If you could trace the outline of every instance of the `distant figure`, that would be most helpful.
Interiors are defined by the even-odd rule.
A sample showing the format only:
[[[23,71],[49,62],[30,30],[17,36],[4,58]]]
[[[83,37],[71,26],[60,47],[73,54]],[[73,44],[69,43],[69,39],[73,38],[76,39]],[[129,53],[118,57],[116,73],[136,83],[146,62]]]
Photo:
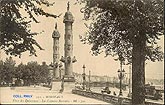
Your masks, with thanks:
[[[59,93],[62,93],[64,90],[64,76],[62,79],[61,85],[61,89],[60,89]]]
[[[115,90],[113,93],[114,96],[116,96]]]
[[[14,84],[11,84],[10,86],[11,90],[14,90],[15,88]]]
[[[162,94],[158,91],[156,91],[155,95],[154,93],[154,97],[157,101],[158,99],[162,100]]]
[[[47,83],[48,81],[48,85],[51,85],[52,78],[49,77]]]
[[[132,97],[132,93],[128,93],[128,97]]]
[[[110,94],[111,92],[109,89],[109,87],[105,87],[105,88],[101,90],[102,95],[104,93]]]
[[[51,81],[49,87],[50,85],[50,89],[48,90],[52,90],[52,83]]]

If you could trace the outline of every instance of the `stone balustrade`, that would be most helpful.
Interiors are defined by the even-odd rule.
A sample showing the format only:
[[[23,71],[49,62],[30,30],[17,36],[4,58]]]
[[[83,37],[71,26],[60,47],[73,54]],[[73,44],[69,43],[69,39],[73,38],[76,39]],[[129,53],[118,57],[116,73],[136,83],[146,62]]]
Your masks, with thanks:
[[[73,88],[72,93],[75,94],[87,97],[96,99],[101,100],[106,102],[111,103],[115,105],[131,105],[131,99],[130,98],[122,97],[119,98],[119,97],[111,95],[98,93],[90,91],[87,91],[74,89]],[[145,102],[145,105],[162,105],[164,104],[149,102]]]

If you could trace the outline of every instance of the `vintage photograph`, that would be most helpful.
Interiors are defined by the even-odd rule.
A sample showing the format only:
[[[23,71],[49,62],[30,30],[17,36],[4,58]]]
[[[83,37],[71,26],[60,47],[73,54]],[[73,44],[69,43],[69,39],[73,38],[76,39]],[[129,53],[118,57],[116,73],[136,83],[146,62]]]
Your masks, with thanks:
[[[47,104],[45,105],[52,104],[73,104],[78,105],[82,104],[113,105],[164,105],[164,0],[0,0],[0,105],[13,104],[19,104],[23,105],[28,104]]]

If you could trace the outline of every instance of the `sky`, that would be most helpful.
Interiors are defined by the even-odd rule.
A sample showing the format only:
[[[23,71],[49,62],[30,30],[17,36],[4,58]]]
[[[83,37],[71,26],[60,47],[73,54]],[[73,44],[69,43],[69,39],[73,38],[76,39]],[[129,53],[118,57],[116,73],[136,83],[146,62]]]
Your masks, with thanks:
[[[112,57],[111,56],[107,57],[105,57],[104,53],[98,56],[92,56],[90,52],[91,45],[85,45],[80,42],[79,35],[84,35],[87,30],[87,29],[84,24],[83,15],[80,11],[82,5],[74,5],[74,4],[76,0],[70,0],[70,11],[71,11],[73,15],[75,20],[73,24],[73,54],[77,58],[77,62],[73,64],[73,71],[78,73],[82,73],[83,69],[82,68],[83,64],[85,64],[87,74],[90,69],[92,75],[105,75],[110,76],[112,77],[117,76],[117,71],[120,67],[120,65],[119,61],[114,61]],[[53,19],[55,18],[48,18],[40,16],[36,18],[41,22],[38,24],[32,23],[31,28],[32,32],[40,32],[44,31],[44,32],[35,37],[35,38],[40,45],[45,49],[40,51],[37,47],[37,57],[33,56],[29,56],[29,52],[25,52],[21,57],[22,58],[14,57],[13,58],[17,64],[21,63],[21,62],[25,64],[30,61],[36,61],[41,64],[43,62],[47,62],[45,63],[50,64],[53,60],[53,43],[52,34],[55,28],[54,29],[56,21],[57,22],[57,26],[61,36],[60,39],[60,56],[64,56],[64,39],[65,27],[63,22],[63,18],[65,13],[67,9],[67,4],[68,0],[47,0],[51,2],[55,2],[54,6],[48,8],[44,6],[41,7],[46,11],[50,13],[56,14],[58,15],[62,13],[62,14],[59,18]],[[146,78],[164,79],[164,62],[153,62],[147,61],[146,64],[145,70]],[[161,37],[161,40],[157,43],[163,47],[164,49],[164,37]],[[1,52],[1,59],[5,60],[6,57],[8,57],[2,50]],[[129,66],[123,65],[123,67],[127,74],[129,71]]]

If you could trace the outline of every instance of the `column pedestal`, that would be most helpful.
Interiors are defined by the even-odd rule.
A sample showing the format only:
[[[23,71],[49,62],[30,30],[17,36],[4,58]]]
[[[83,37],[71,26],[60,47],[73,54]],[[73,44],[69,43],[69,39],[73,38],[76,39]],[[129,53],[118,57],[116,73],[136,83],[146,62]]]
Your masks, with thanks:
[[[73,88],[74,90],[75,86],[75,78],[72,76],[70,76],[64,75],[63,82],[63,88],[64,86],[63,91],[65,93],[71,93],[72,91]]]
[[[63,79],[64,77],[64,82],[75,82],[75,80],[74,76],[67,75],[64,75]]]
[[[55,91],[59,92],[61,88],[61,80],[60,79],[56,79],[52,81],[52,86],[51,90],[54,91]]]

